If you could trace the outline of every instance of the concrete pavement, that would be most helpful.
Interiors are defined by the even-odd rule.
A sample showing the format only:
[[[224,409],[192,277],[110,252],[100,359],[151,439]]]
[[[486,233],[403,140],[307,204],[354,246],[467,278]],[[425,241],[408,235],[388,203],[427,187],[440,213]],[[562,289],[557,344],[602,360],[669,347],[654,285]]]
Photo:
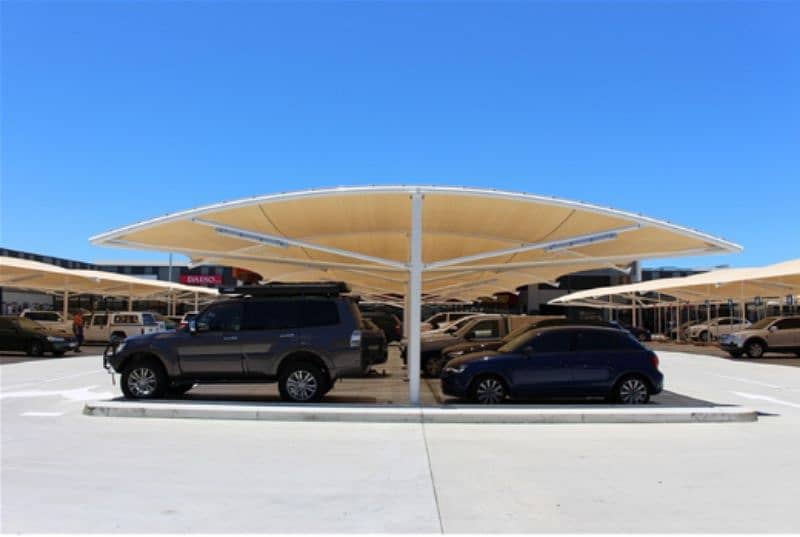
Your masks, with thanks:
[[[0,366],[2,422],[2,530],[6,532],[412,532],[654,532],[689,531],[770,532],[800,530],[794,511],[800,487],[792,476],[800,475],[800,372],[798,368],[737,362],[695,355],[660,353],[668,389],[713,403],[751,406],[765,414],[757,423],[618,425],[611,424],[551,425],[285,423],[96,418],[81,414],[85,401],[118,395],[96,357],[47,360]]]

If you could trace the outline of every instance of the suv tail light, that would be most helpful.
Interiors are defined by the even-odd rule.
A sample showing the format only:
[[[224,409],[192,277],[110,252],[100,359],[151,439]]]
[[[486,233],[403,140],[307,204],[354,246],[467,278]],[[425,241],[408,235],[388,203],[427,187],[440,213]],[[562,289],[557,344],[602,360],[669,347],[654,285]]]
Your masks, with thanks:
[[[362,334],[360,330],[354,330],[352,334],[351,335],[350,342],[350,346],[353,348],[360,348],[361,344]]]
[[[650,360],[653,367],[657,369],[659,365],[659,360],[657,355],[653,352],[651,352],[650,355]]]

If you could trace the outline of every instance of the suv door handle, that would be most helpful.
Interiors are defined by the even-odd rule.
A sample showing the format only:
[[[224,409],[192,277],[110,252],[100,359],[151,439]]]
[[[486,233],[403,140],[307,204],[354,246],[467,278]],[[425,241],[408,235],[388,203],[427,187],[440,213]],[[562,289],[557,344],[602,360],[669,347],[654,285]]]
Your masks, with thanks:
[[[286,333],[284,334],[280,334],[279,338],[290,338],[295,337],[295,334],[293,333]]]
[[[238,341],[238,337],[236,336],[224,336],[223,339],[223,341]]]

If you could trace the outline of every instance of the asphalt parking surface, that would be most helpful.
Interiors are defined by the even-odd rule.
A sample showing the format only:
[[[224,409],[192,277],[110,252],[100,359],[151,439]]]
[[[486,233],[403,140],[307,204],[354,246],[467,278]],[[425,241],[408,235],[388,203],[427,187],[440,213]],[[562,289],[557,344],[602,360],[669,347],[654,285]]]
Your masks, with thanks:
[[[800,459],[796,454],[800,433],[800,370],[794,367],[729,360],[695,354],[659,352],[668,389],[683,396],[717,404],[749,406],[763,413],[759,422],[720,424],[541,425],[367,424],[243,422],[88,417],[81,413],[85,401],[119,396],[96,356],[39,359],[0,365],[2,424],[2,531],[7,532],[337,532],[791,532],[800,529],[794,510],[799,491]]]

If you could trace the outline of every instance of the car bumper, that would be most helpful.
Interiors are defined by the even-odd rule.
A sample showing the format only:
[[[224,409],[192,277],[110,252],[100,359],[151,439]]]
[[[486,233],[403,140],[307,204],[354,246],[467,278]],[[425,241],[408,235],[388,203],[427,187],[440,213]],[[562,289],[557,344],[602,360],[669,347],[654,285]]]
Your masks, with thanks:
[[[74,340],[66,340],[64,341],[47,341],[49,348],[52,352],[65,352],[77,349],[77,342]]]
[[[734,342],[726,342],[724,343],[720,343],[720,348],[725,351],[730,352],[743,352],[743,347],[739,345]]]
[[[441,387],[442,391],[445,395],[462,398],[467,397],[469,392],[469,380],[464,374],[450,373],[443,373],[441,380]]]

